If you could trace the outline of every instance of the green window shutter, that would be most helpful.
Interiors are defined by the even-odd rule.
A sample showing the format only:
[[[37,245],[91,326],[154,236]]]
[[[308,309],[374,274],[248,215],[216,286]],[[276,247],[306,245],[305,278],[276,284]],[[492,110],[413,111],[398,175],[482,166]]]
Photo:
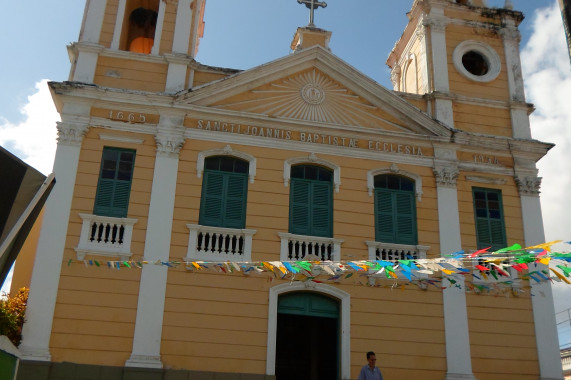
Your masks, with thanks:
[[[393,199],[395,200],[396,210],[396,232],[395,241],[396,243],[413,245],[417,244],[416,232],[417,228],[416,223],[415,202],[414,195],[409,192],[399,192],[401,191],[393,193]]]
[[[332,237],[333,233],[333,208],[332,175],[330,170],[321,167],[310,165],[300,165],[292,167],[291,175],[290,210],[289,228],[289,232],[295,234],[325,237]]]
[[[248,176],[248,163],[231,157],[221,156],[208,158],[205,163],[206,170],[204,172],[200,211],[199,220],[199,224],[203,225],[227,228],[245,228],[247,198]]]
[[[297,179],[292,179],[291,182],[290,207],[290,233],[297,234],[309,235],[310,229],[310,212],[311,208],[310,199],[310,191],[311,189],[310,182]]]
[[[501,195],[501,191],[492,189],[474,188],[473,193],[474,208],[477,242],[477,248],[480,249],[492,246],[491,250],[496,250],[507,246],[507,240],[506,236]]]
[[[210,171],[206,170],[204,174],[201,201],[199,224],[213,226],[223,226],[223,211],[224,189],[224,172]]]
[[[312,203],[311,212],[311,235],[315,236],[328,237],[332,237],[332,187],[330,182],[314,182],[311,184],[312,191],[312,195],[311,199]]]
[[[223,220],[224,227],[231,228],[245,228],[245,219],[247,199],[247,176],[227,173],[225,180],[226,195],[225,199],[224,222]]]
[[[382,242],[400,244],[414,245],[418,244],[417,232],[416,205],[414,187],[414,182],[404,177],[393,175],[380,175],[375,178],[375,239]]]
[[[391,191],[383,189],[375,189],[376,227],[376,241],[392,242],[394,238],[394,211]]]
[[[134,164],[135,151],[124,149],[106,147],[103,151],[102,160],[93,213],[97,215],[116,217],[125,217],[127,216]]]

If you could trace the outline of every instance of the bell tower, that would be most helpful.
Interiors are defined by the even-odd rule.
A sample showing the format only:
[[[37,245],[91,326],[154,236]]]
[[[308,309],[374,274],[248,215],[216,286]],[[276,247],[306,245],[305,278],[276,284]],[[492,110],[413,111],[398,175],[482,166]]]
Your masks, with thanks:
[[[191,67],[198,49],[199,41],[203,34],[205,0],[87,0],[79,40],[68,48],[72,64],[70,75],[70,81],[94,84],[105,87],[157,92],[174,93],[189,87],[192,82],[193,71]]]
[[[522,13],[512,9],[511,1],[507,0],[502,8],[488,8],[486,0],[415,0],[408,16],[410,20],[402,36],[390,54],[387,63],[391,70],[391,78],[395,91],[426,95],[430,105],[429,110],[436,119],[451,127],[471,132],[526,139],[531,139],[528,116],[531,110],[525,99],[519,51],[520,34],[518,26],[524,17]],[[478,118],[468,117],[477,114]]]

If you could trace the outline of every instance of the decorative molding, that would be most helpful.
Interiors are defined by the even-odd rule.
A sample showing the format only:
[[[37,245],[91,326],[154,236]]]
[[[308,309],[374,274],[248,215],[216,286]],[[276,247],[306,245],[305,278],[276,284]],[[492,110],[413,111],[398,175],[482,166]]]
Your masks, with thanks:
[[[60,122],[56,122],[58,136],[57,138],[58,144],[76,146],[81,146],[83,138],[87,131],[89,127],[87,123]]]
[[[436,180],[437,186],[440,186],[452,188],[456,188],[457,182],[458,177],[460,172],[457,168],[452,168],[440,167],[438,168],[434,168],[433,171]]]
[[[395,91],[400,91],[400,87],[401,69],[399,65],[395,64],[391,71],[391,81],[393,85]]]
[[[466,179],[468,181],[480,183],[491,184],[502,185],[506,184],[506,180],[507,179],[482,176],[468,176],[467,174]]]
[[[480,41],[468,40],[469,41],[464,41],[457,45],[453,53],[453,63],[458,72],[467,78],[474,81],[483,83],[490,82],[497,78],[501,70],[501,61],[497,52],[489,45]],[[483,56],[488,65],[488,70],[486,74],[478,76],[471,73],[464,67],[462,60],[463,56],[469,52],[475,52]]]
[[[518,188],[520,195],[539,196],[542,178],[540,177],[529,177],[531,176],[525,177],[516,175],[514,179]]]
[[[380,168],[371,170],[367,172],[367,184],[369,197],[373,195],[374,187],[374,177],[379,175],[386,174],[395,174],[403,176],[412,179],[415,183],[415,192],[417,200],[421,202],[423,193],[422,188],[422,177],[418,174],[402,170],[394,163],[388,168]]]
[[[170,117],[161,115],[161,120],[157,129],[157,133],[155,135],[155,139],[157,146],[157,155],[165,155],[165,156],[177,158],[185,141],[185,136],[184,136],[186,128],[182,124],[182,120],[180,120],[176,117]]]
[[[136,144],[139,145],[143,143],[145,139],[138,138],[134,138],[125,136],[106,134],[101,133],[99,136],[100,140],[111,141],[119,142]]]
[[[308,163],[315,164],[331,169],[334,173],[333,183],[334,183],[335,192],[339,192],[339,188],[341,183],[340,178],[340,167],[332,162],[318,158],[312,151],[307,157],[301,157],[291,158],[285,161],[284,162],[284,186],[288,188],[291,176],[291,166],[298,164]]]
[[[449,20],[446,18],[440,18],[430,17],[432,18],[428,18],[423,21],[423,25],[426,26],[430,27],[432,32],[433,31],[439,33],[444,33],[446,29],[446,27],[449,23]]]
[[[230,145],[226,145],[223,149],[213,149],[199,152],[197,159],[197,177],[201,179],[204,168],[204,162],[207,157],[216,156],[230,156],[238,158],[249,162],[249,180],[253,185],[256,174],[256,158],[253,156],[243,152],[233,150]]]
[[[317,70],[313,69],[270,84],[262,89],[258,88],[248,91],[252,96],[247,100],[229,100],[215,107],[253,113],[261,113],[269,116],[341,125],[351,125],[378,126],[378,121],[399,129],[406,130],[401,126],[395,124],[374,113],[378,108]]]

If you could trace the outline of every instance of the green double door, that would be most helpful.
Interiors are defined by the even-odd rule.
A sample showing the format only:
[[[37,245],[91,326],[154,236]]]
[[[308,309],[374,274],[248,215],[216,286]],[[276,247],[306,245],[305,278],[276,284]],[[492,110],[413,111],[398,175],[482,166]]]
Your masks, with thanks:
[[[331,298],[313,292],[295,292],[280,296],[278,303],[276,355],[276,380],[335,380],[340,378],[339,315],[339,302]]]

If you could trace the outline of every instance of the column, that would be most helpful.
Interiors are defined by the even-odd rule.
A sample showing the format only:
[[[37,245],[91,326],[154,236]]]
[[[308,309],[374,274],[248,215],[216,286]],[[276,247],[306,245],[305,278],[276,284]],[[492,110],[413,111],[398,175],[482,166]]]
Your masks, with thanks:
[[[189,51],[193,13],[191,6],[191,0],[178,0],[177,12],[175,24],[175,28],[173,40],[172,55],[167,55],[166,57],[169,64],[165,92],[170,93],[175,93],[184,89],[186,81],[187,68],[190,62],[189,56],[195,53]],[[198,2],[194,2],[194,10],[197,11]]]
[[[462,288],[452,287],[443,290],[443,299],[447,368],[446,380],[475,380],[472,370],[466,298],[463,278],[454,277]],[[458,200],[456,182],[459,172],[454,165],[438,166],[434,170],[437,186],[438,213],[440,242],[440,247],[443,254],[461,251],[461,241],[459,215]],[[455,152],[435,149],[435,155],[440,157],[455,158]]]
[[[153,262],[160,261],[164,262],[169,260],[170,247],[178,166],[178,154],[184,143],[184,129],[182,125],[184,117],[173,115],[162,115],[156,136],[157,148],[146,235],[146,241],[144,251],[144,260]],[[143,266],[141,276],[132,353],[125,366],[130,367],[162,368],[160,357],[163,318],[168,267],[161,265],[153,265],[149,264]]]
[[[22,358],[27,360],[50,361],[51,357],[49,350],[50,338],[64,252],[72,200],[82,140],[88,128],[87,118],[74,117],[72,121],[57,122],[58,142],[54,165],[54,171],[56,183],[45,205],[45,213],[40,233],[32,275],[29,296],[26,313],[26,321],[22,330],[23,340],[20,349],[22,353]],[[61,115],[64,120],[69,119],[66,115]]]
[[[531,297],[534,319],[535,332],[540,372],[540,380],[562,380],[563,376],[556,324],[555,313],[551,283],[547,282],[537,283],[531,280],[532,292],[535,296]],[[545,242],[539,193],[541,179],[534,175],[520,175],[515,177],[520,194],[525,241],[526,246],[538,245]]]
[[[433,7],[430,12],[429,18],[426,20],[426,24],[430,29],[430,37],[432,65],[432,86],[434,91],[441,94],[448,95],[450,91],[449,84],[447,55],[446,40],[446,36],[445,32],[447,23],[447,19],[444,15],[444,9]],[[435,116],[437,119],[450,127],[454,127],[452,101],[453,100],[440,97],[435,98]]]
[[[107,2],[106,0],[97,1],[91,0],[87,2],[82,28],[79,39],[79,43],[74,45],[77,49],[77,57],[72,80],[85,83],[93,83],[98,54],[102,48],[99,44],[100,35]]]
[[[499,31],[502,37],[505,55],[511,104],[510,109],[512,124],[513,137],[518,138],[531,139],[530,125],[528,115],[528,107],[525,101],[525,96],[519,47],[519,43],[521,39],[521,35],[512,19],[503,20],[507,25]]]

